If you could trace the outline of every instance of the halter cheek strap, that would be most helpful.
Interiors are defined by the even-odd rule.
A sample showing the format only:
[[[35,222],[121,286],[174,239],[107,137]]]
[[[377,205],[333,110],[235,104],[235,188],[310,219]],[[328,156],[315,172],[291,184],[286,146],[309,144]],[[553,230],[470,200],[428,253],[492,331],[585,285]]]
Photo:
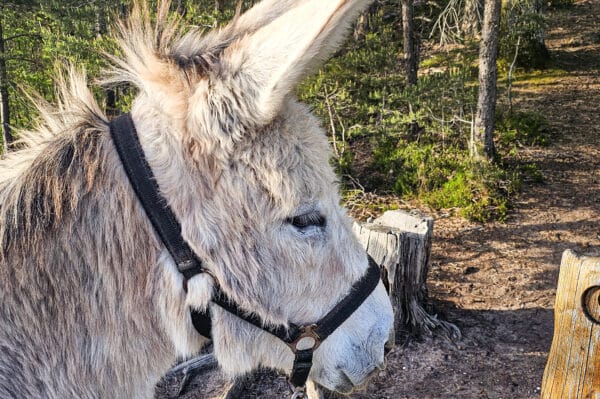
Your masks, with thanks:
[[[181,226],[165,199],[160,193],[159,187],[142,149],[133,121],[129,113],[118,117],[110,123],[110,130],[113,141],[130,183],[143,207],[153,227],[175,262],[179,271],[188,279],[195,275],[203,272],[202,263],[196,256],[182,236],[181,231]]]
[[[130,114],[124,114],[110,122],[110,134],[129,180],[153,227],[175,262],[179,271],[184,277],[184,290],[187,286],[187,280],[200,273],[207,273],[200,260],[182,236],[182,228],[167,202],[160,192],[160,188],[146,159]],[[290,323],[288,327],[282,325],[276,326],[268,326],[255,314],[241,308],[223,292],[216,280],[212,301],[226,311],[271,334],[283,341],[291,349],[295,357],[289,381],[294,391],[294,398],[305,398],[305,385],[311,370],[314,350],[346,320],[350,317],[374,290],[380,281],[380,269],[369,255],[369,266],[367,271],[351,288],[348,294],[330,311],[316,323],[302,326]],[[209,309],[205,311],[190,309],[192,324],[201,335],[210,338],[212,326]]]
[[[182,237],[181,226],[165,199],[160,192],[158,184],[143,152],[135,126],[130,114],[126,113],[116,118],[110,122],[110,133],[114,144],[129,181],[153,227],[175,262],[179,271],[184,277],[184,289],[187,289],[187,280],[198,274],[206,272],[200,260]],[[210,338],[212,325],[208,309],[201,311],[191,308],[191,319],[196,330],[202,335]]]

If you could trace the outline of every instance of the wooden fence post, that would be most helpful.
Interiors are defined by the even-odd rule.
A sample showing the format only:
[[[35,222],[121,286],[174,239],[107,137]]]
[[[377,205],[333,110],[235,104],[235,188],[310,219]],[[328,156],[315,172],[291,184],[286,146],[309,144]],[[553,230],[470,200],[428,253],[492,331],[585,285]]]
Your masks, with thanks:
[[[553,341],[544,374],[541,392],[541,399],[600,399],[600,262],[600,258],[580,256],[567,249],[563,254],[560,270],[555,306],[555,320]]]

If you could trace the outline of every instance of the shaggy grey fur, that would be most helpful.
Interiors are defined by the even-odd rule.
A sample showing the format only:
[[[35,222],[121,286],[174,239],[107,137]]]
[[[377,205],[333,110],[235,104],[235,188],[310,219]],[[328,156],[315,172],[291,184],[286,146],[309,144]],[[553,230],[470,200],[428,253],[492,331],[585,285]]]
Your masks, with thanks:
[[[7,155],[0,165],[0,398],[151,398],[155,383],[178,357],[196,353],[204,342],[191,325],[188,309],[212,307],[215,354],[224,370],[232,376],[262,366],[290,371],[293,358],[288,348],[273,337],[210,305],[210,294],[215,283],[244,308],[254,312],[270,324],[305,323],[320,319],[367,269],[366,255],[351,231],[350,223],[339,203],[334,174],[328,163],[329,149],[324,133],[306,107],[292,98],[295,85],[338,45],[351,19],[366,5],[366,1],[335,0],[322,5],[322,0],[265,0],[224,28],[201,37],[195,32],[183,34],[181,23],[168,17],[168,2],[160,2],[155,26],[145,5],[136,4],[129,20],[121,24],[122,58],[112,57],[115,66],[107,81],[129,81],[140,89],[131,111],[140,140],[162,192],[181,223],[184,237],[212,273],[193,277],[184,291],[183,279],[153,231],[128,182],[109,136],[107,119],[94,100],[81,73],[71,70],[58,77],[59,103],[56,109],[38,100],[42,121],[34,132],[22,132],[23,149]],[[328,388],[349,392],[383,363],[383,347],[392,323],[391,305],[382,286],[316,351],[311,378]],[[309,212],[321,214],[328,221],[325,226],[299,230],[287,223],[290,217]]]

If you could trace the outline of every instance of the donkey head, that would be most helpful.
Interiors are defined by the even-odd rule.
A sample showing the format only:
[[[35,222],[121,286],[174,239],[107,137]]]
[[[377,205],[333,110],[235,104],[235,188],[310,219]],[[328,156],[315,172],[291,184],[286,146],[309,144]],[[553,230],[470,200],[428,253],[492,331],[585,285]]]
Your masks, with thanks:
[[[186,296],[186,307],[211,308],[215,354],[226,373],[240,374],[261,366],[290,372],[294,356],[283,342],[210,303],[211,288],[215,283],[242,308],[272,325],[309,324],[318,320],[340,301],[368,269],[367,255],[352,233],[351,222],[341,207],[334,173],[328,162],[331,154],[325,133],[309,109],[294,98],[294,87],[336,48],[352,20],[368,2],[359,0],[265,0],[220,30],[201,36],[195,32],[179,35],[173,25],[164,21],[166,13],[159,14],[159,28],[151,28],[143,10],[133,14],[131,23],[124,27],[123,49],[127,59],[120,61],[119,77],[133,81],[142,89],[131,112],[159,185],[182,224],[183,235],[213,276],[200,275],[190,279]],[[346,392],[363,383],[370,374],[384,364],[384,348],[392,323],[392,308],[382,283],[363,303],[315,352],[310,378],[329,389]],[[182,351],[197,350],[181,332],[174,333]],[[194,334],[188,315],[184,326],[173,325]],[[170,264],[173,280],[180,278]]]

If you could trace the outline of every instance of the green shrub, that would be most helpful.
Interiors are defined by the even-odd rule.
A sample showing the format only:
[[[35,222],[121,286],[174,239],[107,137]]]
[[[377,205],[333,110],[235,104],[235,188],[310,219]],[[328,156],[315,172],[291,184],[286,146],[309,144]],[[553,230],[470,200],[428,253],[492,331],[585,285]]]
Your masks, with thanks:
[[[537,164],[533,163],[526,163],[519,165],[518,169],[521,176],[521,180],[528,182],[535,183],[543,183],[545,179],[543,174],[539,169]]]
[[[298,89],[299,97],[311,105],[331,134],[331,124],[335,129],[339,155],[332,160],[341,177],[342,187],[350,188],[359,186],[367,192],[392,193],[402,198],[416,198],[436,209],[453,208],[469,219],[481,221],[505,218],[510,210],[512,197],[519,187],[525,172],[509,164],[480,164],[472,160],[469,153],[470,123],[476,110],[478,43],[470,43],[446,52],[435,53],[435,57],[422,61],[423,72],[416,86],[406,87],[404,72],[401,67],[402,42],[397,20],[386,22],[382,17],[387,11],[373,16],[370,25],[374,31],[367,32],[359,45],[352,41],[316,75],[306,80]],[[543,120],[532,114],[514,114],[511,118],[499,117],[503,143],[499,143],[500,150],[516,148],[516,142],[525,145],[542,143],[546,128]],[[370,152],[372,148],[372,158],[365,159]]]
[[[549,53],[544,43],[544,35],[547,28],[547,24],[542,14],[536,8],[538,4],[534,1],[521,0],[517,1],[506,2],[503,7],[501,21],[500,31],[499,54],[504,61],[510,64],[514,59],[518,44],[518,54],[516,60],[516,65],[527,68],[542,68],[546,66],[549,60]]]
[[[496,117],[496,128],[497,140],[500,145],[506,147],[539,145],[543,146],[548,145],[550,141],[551,131],[548,122],[544,116],[535,112],[525,112],[505,113],[499,112]]]
[[[443,148],[438,144],[418,144],[400,140],[394,146],[389,138],[375,150],[374,163],[378,171],[388,177],[379,187],[405,197],[417,197],[435,209],[452,208],[459,208],[462,215],[473,220],[484,221],[492,219],[501,220],[505,218],[510,208],[510,198],[517,190],[520,184],[520,175],[516,173],[509,173],[500,165],[473,162],[466,150],[456,147]]]

